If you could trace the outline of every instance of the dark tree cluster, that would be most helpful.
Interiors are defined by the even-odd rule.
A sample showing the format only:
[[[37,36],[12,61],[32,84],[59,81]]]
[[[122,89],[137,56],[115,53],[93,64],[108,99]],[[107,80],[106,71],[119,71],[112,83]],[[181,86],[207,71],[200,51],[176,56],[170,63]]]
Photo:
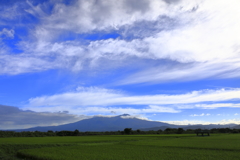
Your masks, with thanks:
[[[189,129],[185,130],[182,128],[166,128],[165,130],[161,130],[161,129],[156,131],[152,130],[148,131],[141,131],[140,129],[136,130],[132,130],[132,128],[126,128],[122,131],[115,131],[95,132],[91,132],[89,131],[85,132],[81,132],[76,129],[75,131],[55,131],[55,132],[50,130],[46,132],[34,131],[33,132],[29,131],[18,132],[12,131],[0,131],[0,137],[37,137],[56,136],[78,136],[97,135],[128,135],[133,134],[131,135],[144,134],[194,134],[198,131],[201,131],[201,129]],[[220,128],[215,128],[208,130],[211,133],[240,133],[240,129]]]

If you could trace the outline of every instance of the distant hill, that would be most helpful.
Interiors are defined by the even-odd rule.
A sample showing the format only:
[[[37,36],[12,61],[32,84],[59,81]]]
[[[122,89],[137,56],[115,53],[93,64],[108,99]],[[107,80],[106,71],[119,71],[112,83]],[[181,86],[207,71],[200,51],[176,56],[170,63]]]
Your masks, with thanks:
[[[148,128],[144,128],[140,130],[145,131],[152,131],[150,130],[155,131],[162,130],[162,131],[166,129],[167,128],[184,128],[181,126],[175,125],[169,126],[165,125],[165,126],[156,127]]]
[[[184,130],[191,129],[200,129],[198,128],[205,129],[220,128],[230,128],[236,125],[237,124],[227,124],[223,125],[217,124],[219,125],[214,124],[210,124],[208,125],[189,125],[183,128]]]
[[[240,125],[236,125],[230,128],[236,129],[240,129]]]
[[[176,125],[172,127],[166,126],[155,127],[149,128],[145,128],[141,130],[146,131],[152,130],[155,131],[160,130],[158,129],[165,130],[167,128],[183,128],[184,130],[191,129],[195,130],[196,129],[205,129],[220,128],[233,128],[240,129],[240,125],[237,126],[236,124],[232,124],[220,125],[213,124],[205,125],[197,124],[199,125]]]
[[[82,132],[89,131],[116,131],[120,130],[121,131],[125,129],[126,128],[131,128],[134,130],[153,127],[158,127],[165,126],[174,128],[176,126],[171,124],[154,121],[142,120],[143,119],[133,118],[129,118],[130,115],[126,114],[123,115],[121,115],[113,117],[96,117],[98,116],[89,119],[85,119],[74,123],[71,123],[63,125],[56,126],[38,127],[34,127],[34,128],[15,130],[18,131],[42,131],[44,132],[50,130],[55,131],[59,131],[66,130],[73,131],[77,129]]]

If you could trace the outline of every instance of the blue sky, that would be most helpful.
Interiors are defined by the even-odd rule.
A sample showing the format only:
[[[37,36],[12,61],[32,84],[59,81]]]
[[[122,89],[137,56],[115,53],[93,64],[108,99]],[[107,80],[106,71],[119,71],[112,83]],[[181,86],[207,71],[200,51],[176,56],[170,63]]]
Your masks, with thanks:
[[[214,123],[218,124],[235,123],[240,124],[240,13],[239,8],[240,4],[239,0],[193,0],[123,0],[113,1],[77,0],[67,1],[63,0],[35,1],[30,0],[10,1],[0,0],[0,118],[0,129],[24,128],[36,126],[65,124],[98,115],[105,116],[114,116],[126,113],[135,117],[177,124],[205,124]]]

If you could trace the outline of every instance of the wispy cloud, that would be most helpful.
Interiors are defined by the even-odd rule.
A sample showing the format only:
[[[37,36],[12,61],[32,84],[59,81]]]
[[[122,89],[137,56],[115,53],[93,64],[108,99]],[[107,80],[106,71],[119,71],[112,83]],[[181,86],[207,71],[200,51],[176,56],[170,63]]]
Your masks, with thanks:
[[[49,59],[47,57],[46,59],[26,54],[14,55],[1,54],[0,57],[0,68],[1,66],[0,74],[6,74],[14,75],[23,73],[36,72],[52,69],[56,68],[56,65],[58,64],[53,64],[47,60]]]
[[[0,31],[0,39],[1,37],[12,38],[14,37],[14,30],[12,29],[3,28],[2,31]],[[1,39],[0,40],[1,40]]]
[[[79,113],[91,113],[89,112],[109,113],[112,111],[119,113],[141,113],[139,112],[148,113],[163,112],[176,113],[181,111],[181,109],[195,108],[210,109],[222,107],[240,107],[240,104],[228,103],[218,103],[224,101],[229,101],[239,99],[240,91],[238,88],[226,90],[225,89],[215,90],[205,90],[195,91],[183,94],[173,95],[160,94],[154,95],[131,95],[124,93],[120,91],[110,90],[104,88],[92,87],[79,87],[76,92],[70,92],[48,96],[37,97],[29,99],[29,103],[27,108],[34,110],[40,111],[61,110],[64,108],[68,108],[68,110],[72,110],[78,108],[80,109]],[[141,108],[137,109],[133,107],[137,105],[149,106],[146,108]],[[130,107],[115,107],[122,105],[128,106]],[[213,103],[213,102],[218,104],[208,104],[209,102]],[[202,103],[204,104],[197,104]]]
[[[203,113],[201,114],[195,114],[189,115],[193,117],[202,116],[210,116],[212,114],[206,113],[208,114]]]
[[[103,107],[105,106],[97,107],[79,107],[79,110],[76,110],[76,107],[68,107],[68,110],[70,113],[79,114],[94,115],[99,114],[108,115],[113,112],[119,115],[119,114],[123,114],[127,113],[131,115],[137,115],[153,113],[178,113],[182,111],[172,108],[160,106],[156,106],[150,105],[151,106],[143,107],[137,107],[139,108],[131,107],[120,107],[116,106],[112,107]],[[46,110],[50,112],[51,112],[53,108],[50,108],[47,107],[43,108],[33,108],[31,109],[39,111],[43,110]],[[59,106],[58,109],[61,110],[65,107],[66,109],[66,106]]]
[[[0,25],[4,25],[8,24],[5,22],[9,22],[9,20],[12,20],[16,18],[20,18],[19,17],[22,13],[19,9],[19,7],[22,5],[18,5],[21,3],[16,4],[15,2],[15,4],[7,5],[1,4],[0,7],[1,8],[0,13]]]
[[[29,99],[29,104],[39,106],[44,105],[74,105],[72,106],[79,105],[83,105],[81,106],[88,105],[129,105],[133,104],[137,105],[141,105],[175,104],[197,103],[202,102],[215,102],[231,100],[235,99],[239,99],[240,92],[239,88],[231,89],[205,90],[195,91],[183,94],[173,95],[157,94],[159,95],[145,95],[141,96],[133,95],[129,95],[122,93],[118,91],[95,87],[89,87],[91,88],[86,87],[84,90],[82,89],[79,91],[53,95],[51,96],[45,96],[33,98]],[[217,107],[217,105],[209,105],[209,107]],[[201,104],[196,106],[201,108]],[[204,107],[208,107],[208,105],[202,105]],[[224,104],[225,107],[230,104]],[[221,106],[221,104],[218,105]]]
[[[147,69],[148,70],[143,70],[139,72],[129,76],[125,79],[117,83],[123,85],[129,84],[142,83],[160,83],[182,81],[189,81],[205,79],[209,78],[212,79],[235,78],[240,77],[239,70],[240,59],[236,58],[236,59],[227,60],[215,61],[199,63],[191,63],[182,65],[170,66],[172,67],[164,66],[159,66]]]
[[[209,109],[213,109],[227,107],[235,108],[239,108],[240,106],[240,104],[238,103],[216,103],[212,104],[195,104],[196,109],[197,108],[200,107],[198,108]]]
[[[219,124],[223,125],[230,124],[240,124],[240,119],[238,118],[234,119],[225,119],[217,121],[210,122],[206,121],[196,120],[190,120],[174,121],[164,121],[164,122],[172,124],[181,125],[194,125],[198,124],[205,125],[214,124],[218,125]]]

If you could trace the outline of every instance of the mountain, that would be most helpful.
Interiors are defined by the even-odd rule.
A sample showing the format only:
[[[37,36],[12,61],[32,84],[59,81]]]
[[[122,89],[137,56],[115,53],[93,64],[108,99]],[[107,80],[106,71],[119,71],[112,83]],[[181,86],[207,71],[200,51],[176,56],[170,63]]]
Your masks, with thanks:
[[[34,128],[15,130],[18,131],[43,131],[45,132],[49,130],[55,131],[59,131],[66,130],[73,131],[77,129],[82,132],[89,131],[116,131],[120,130],[121,131],[125,129],[126,128],[131,128],[134,130],[146,128],[156,127],[167,126],[167,127],[176,128],[176,126],[171,124],[154,121],[152,121],[144,120],[136,118],[131,118],[131,116],[127,114],[123,114],[123,115],[112,117],[96,117],[98,116],[88,119],[86,119],[76,122],[63,125],[56,126],[38,127],[34,127]]]
[[[64,130],[73,131],[77,129],[78,130],[82,132],[89,131],[118,131],[118,130],[122,131],[126,128],[131,128],[134,130],[141,129],[139,130],[146,131],[152,130],[156,131],[160,129],[164,130],[167,128],[183,128],[184,130],[191,129],[197,129],[201,128],[202,129],[223,128],[236,128],[240,127],[235,124],[219,125],[212,124],[208,125],[175,125],[161,122],[144,120],[142,119],[134,118],[127,114],[117,116],[113,117],[104,117],[96,116],[92,118],[86,119],[76,122],[63,125],[56,126],[36,127],[27,129],[23,129],[15,130],[16,131],[40,131],[45,132],[49,130],[56,131],[60,131]]]

